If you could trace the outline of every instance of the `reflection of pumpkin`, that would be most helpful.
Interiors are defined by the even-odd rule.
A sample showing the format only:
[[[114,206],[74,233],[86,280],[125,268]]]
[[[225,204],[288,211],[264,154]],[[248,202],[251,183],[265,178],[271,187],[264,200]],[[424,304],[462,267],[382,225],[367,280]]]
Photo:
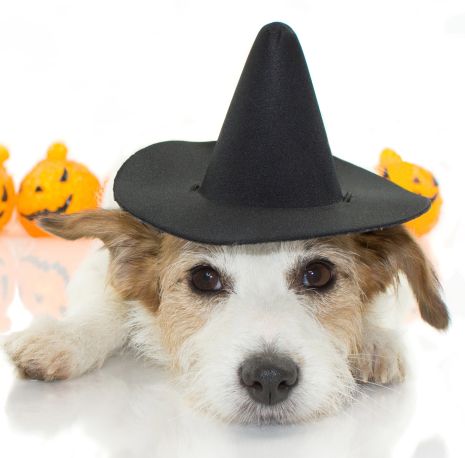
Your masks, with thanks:
[[[27,309],[34,315],[45,314],[60,318],[67,305],[66,287],[77,266],[83,259],[90,245],[90,241],[81,241],[71,242],[56,238],[42,239],[25,239],[16,243],[19,264],[18,273],[18,282],[20,298]]]
[[[0,239],[0,333],[8,330],[10,325],[10,321],[7,316],[7,309],[13,300],[15,287],[15,259],[9,246],[6,240]]]
[[[432,174],[427,170],[417,165],[403,161],[399,155],[390,149],[385,149],[380,156],[380,162],[377,168],[379,173],[396,184],[410,191],[428,198],[432,201],[430,210],[421,216],[404,224],[408,229],[417,236],[423,235],[430,231],[438,221],[442,201],[437,182]]]
[[[62,213],[72,213],[87,209],[96,208],[99,204],[101,188],[97,179],[84,165],[66,159],[67,149],[65,145],[58,143],[49,148],[46,159],[41,161],[26,175],[21,184],[18,197],[18,211],[20,215],[20,221],[29,234],[35,236],[48,235],[34,223],[34,218],[42,215]]]
[[[15,204],[15,192],[12,178],[7,172],[3,164],[9,157],[8,149],[0,145],[0,231],[11,218]]]

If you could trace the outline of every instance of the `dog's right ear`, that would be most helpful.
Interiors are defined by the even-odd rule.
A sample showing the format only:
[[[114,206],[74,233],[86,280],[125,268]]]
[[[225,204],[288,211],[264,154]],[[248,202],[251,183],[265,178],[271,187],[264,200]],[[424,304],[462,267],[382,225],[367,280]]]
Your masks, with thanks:
[[[363,291],[371,291],[372,294],[384,291],[386,287],[398,281],[398,272],[401,271],[405,274],[415,296],[417,300],[422,318],[431,325],[438,329],[447,329],[449,322],[448,310],[441,297],[441,288],[433,268],[417,243],[402,225],[381,230],[353,235],[360,249],[360,267],[364,267]]]
[[[159,231],[122,210],[95,209],[67,215],[58,215],[41,217],[37,221],[41,228],[53,234],[68,240],[74,240],[82,238],[96,238],[101,240],[110,251],[111,259],[109,274],[109,281],[124,300],[138,300],[155,310],[158,306],[158,287],[157,260],[160,252],[162,235]]]

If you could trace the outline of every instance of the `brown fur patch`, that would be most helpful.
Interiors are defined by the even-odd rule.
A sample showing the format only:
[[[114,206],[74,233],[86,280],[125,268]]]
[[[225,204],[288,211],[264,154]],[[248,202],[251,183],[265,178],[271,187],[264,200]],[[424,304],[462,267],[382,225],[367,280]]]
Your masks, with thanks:
[[[315,315],[325,328],[342,341],[353,355],[366,352],[365,339],[369,339],[363,318],[375,297],[397,282],[399,271],[404,272],[418,301],[422,318],[437,329],[446,329],[449,320],[447,309],[440,297],[440,286],[433,269],[420,248],[408,233],[402,226],[368,233],[322,238],[306,242],[306,248],[314,259],[328,259],[333,262],[336,274],[336,282],[333,288],[321,293],[317,291],[300,292],[300,294],[309,295]],[[387,370],[392,364],[388,357],[372,359],[365,353],[362,358],[373,367],[372,379],[385,382]],[[294,276],[300,273],[300,266],[292,270],[288,279],[289,285],[295,289],[296,280]],[[403,377],[403,366],[398,363],[399,372],[396,376]]]
[[[306,242],[305,248],[311,254],[311,258],[304,261],[306,262],[321,259],[326,259],[332,263],[335,277],[333,286],[323,291],[307,291],[303,293],[310,301],[314,315],[323,326],[342,343],[350,352],[359,347],[362,337],[363,315],[366,304],[360,299],[361,295],[353,253],[351,249],[351,240],[346,236],[336,236],[317,239]]]
[[[40,336],[36,336],[24,342],[20,345],[15,344],[15,342],[6,343],[5,349],[11,360],[18,370],[20,376],[32,379],[46,381],[64,380],[71,377],[70,356],[70,352],[66,351],[55,351],[54,347],[49,346],[53,340],[53,336],[48,335],[44,337]]]
[[[72,214],[41,218],[39,222],[42,227],[49,232],[69,240],[75,240],[79,238],[98,238],[104,242],[111,254],[111,260],[109,272],[109,280],[111,284],[124,300],[138,300],[152,310],[156,310],[159,304],[158,281],[158,260],[162,235],[158,231],[122,210],[109,210],[99,209]]]
[[[398,226],[378,231],[351,235],[354,244],[353,248],[358,254],[358,266],[361,288],[367,302],[371,301],[377,294],[383,292],[388,286],[397,281],[399,271],[404,272],[414,293],[417,300],[422,318],[431,325],[439,329],[447,329],[449,322],[449,317],[447,309],[440,296],[440,286],[433,268],[420,248],[403,226]]]
[[[176,358],[178,350],[185,341],[202,327],[210,315],[213,307],[224,298],[224,294],[204,295],[197,294],[188,286],[190,269],[197,265],[213,251],[215,251],[215,247],[185,241],[169,235],[164,235],[162,242],[162,247],[159,262],[161,303],[157,314],[159,321],[164,346],[173,357],[173,365],[176,366],[177,362]]]
[[[59,352],[48,362],[47,366],[44,366],[41,361],[37,361],[33,359],[26,360],[24,361],[20,359],[17,360],[13,359],[14,364],[16,365],[21,375],[26,378],[45,381],[52,381],[65,380],[69,378],[71,373],[68,363],[68,354],[65,352]]]

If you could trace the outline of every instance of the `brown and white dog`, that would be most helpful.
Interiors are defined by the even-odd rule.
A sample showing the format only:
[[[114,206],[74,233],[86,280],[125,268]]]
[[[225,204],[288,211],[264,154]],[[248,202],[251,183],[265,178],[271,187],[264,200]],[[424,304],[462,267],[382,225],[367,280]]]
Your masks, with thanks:
[[[41,224],[46,230],[70,240],[86,237],[102,239],[107,249],[97,251],[87,262],[71,286],[70,297],[75,303],[62,321],[38,320],[28,330],[7,336],[4,347],[14,363],[26,377],[49,381],[75,377],[101,366],[107,357],[125,347],[133,348],[140,354],[171,368],[187,398],[198,408],[224,420],[248,423],[290,423],[306,421],[335,412],[354,396],[358,382],[393,383],[403,380],[405,367],[402,345],[397,325],[389,325],[386,314],[395,313],[381,305],[380,296],[392,293],[402,273],[416,296],[423,319],[440,330],[448,326],[447,310],[439,295],[439,285],[431,266],[418,246],[402,226],[372,232],[328,237],[301,241],[231,246],[214,246],[186,241],[159,231],[119,209],[101,210],[42,219]]]

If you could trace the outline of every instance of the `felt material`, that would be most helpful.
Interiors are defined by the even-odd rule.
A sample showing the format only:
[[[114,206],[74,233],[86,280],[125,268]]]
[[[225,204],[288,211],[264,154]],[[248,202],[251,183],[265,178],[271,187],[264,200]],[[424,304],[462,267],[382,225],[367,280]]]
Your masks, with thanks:
[[[214,244],[240,244],[292,240],[377,229],[402,223],[423,214],[430,206],[430,200],[411,193],[376,175],[332,156],[313,87],[301,47],[292,29],[282,23],[271,23],[261,30],[251,50],[233,98],[217,142],[204,143],[173,141],[155,144],[140,151],[128,159],[117,173],[114,186],[115,199],[123,209],[161,230],[189,240]]]
[[[335,173],[328,141],[311,80],[302,50],[294,32],[285,24],[270,24],[260,31],[247,60],[217,142],[215,150],[200,191],[208,199],[236,205],[267,207],[308,207],[326,205],[342,200],[342,195]]]

